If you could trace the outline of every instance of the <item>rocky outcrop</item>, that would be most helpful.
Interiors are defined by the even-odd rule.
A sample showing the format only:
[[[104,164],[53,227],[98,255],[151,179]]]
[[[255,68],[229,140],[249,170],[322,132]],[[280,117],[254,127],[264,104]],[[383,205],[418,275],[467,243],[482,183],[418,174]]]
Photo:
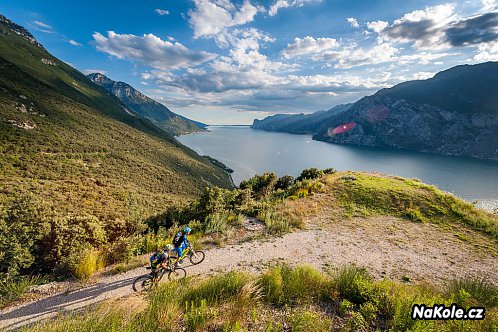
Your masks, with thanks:
[[[315,135],[313,139],[334,143],[406,149],[448,155],[464,156],[491,159],[498,159],[498,113],[464,113],[426,104],[418,104],[406,100],[374,95],[360,100],[348,111],[334,118],[328,129]],[[354,123],[351,129],[341,132],[335,129],[346,123]]]
[[[337,112],[319,112],[308,115],[277,115],[255,122],[253,128],[258,129],[296,133],[314,133],[313,139],[334,143],[405,149],[447,155],[452,155],[493,159],[498,159],[498,62],[488,62],[475,65],[467,65],[457,66],[436,74],[432,79],[405,82],[388,89],[383,89],[371,96],[365,97],[348,107]]]
[[[0,31],[3,33],[9,33],[9,30],[7,30],[1,29],[2,24],[12,31],[19,35],[30,42],[30,43],[39,47],[45,50],[45,49],[35,38],[28,30],[21,26],[13,22],[4,16],[0,14],[0,27]]]

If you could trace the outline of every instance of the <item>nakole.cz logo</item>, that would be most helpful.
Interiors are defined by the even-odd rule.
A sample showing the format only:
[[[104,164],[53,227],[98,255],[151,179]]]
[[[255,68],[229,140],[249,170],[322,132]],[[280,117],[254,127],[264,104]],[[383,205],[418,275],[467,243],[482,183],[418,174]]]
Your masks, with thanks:
[[[436,304],[434,306],[430,307],[423,304],[419,305],[415,303],[412,308],[412,314],[411,318],[415,320],[483,320],[485,317],[485,308],[481,307],[472,307],[467,310],[453,303],[450,307],[446,307],[445,305],[441,304],[440,305]]]

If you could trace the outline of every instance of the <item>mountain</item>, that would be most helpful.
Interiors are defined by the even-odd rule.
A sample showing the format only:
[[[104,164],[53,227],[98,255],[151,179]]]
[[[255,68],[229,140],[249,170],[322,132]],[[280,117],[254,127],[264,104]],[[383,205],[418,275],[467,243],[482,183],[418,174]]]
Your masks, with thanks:
[[[98,72],[87,75],[90,80],[99,85],[117,97],[130,109],[144,117],[149,119],[160,128],[173,135],[187,134],[204,130],[205,125],[188,119],[172,112],[165,106],[157,102],[138,91],[128,84],[120,81],[115,81]]]
[[[103,221],[142,219],[159,212],[176,202],[186,202],[197,196],[208,186],[232,187],[229,175],[210,161],[182,145],[150,120],[133,111],[119,99],[88,79],[85,75],[48,53],[28,31],[2,16],[0,22],[0,167],[0,213],[8,205],[17,200],[29,199],[45,204],[52,213],[63,214],[92,215]]]
[[[447,155],[452,155],[493,159],[498,159],[498,62],[488,62],[483,64],[457,66],[437,74],[431,79],[401,83],[391,88],[381,90],[372,96],[364,97],[353,105],[349,110],[330,119],[330,129],[318,132],[313,139],[335,143],[361,145],[403,149]],[[333,129],[345,124],[349,130],[335,130]]]
[[[326,115],[314,125],[307,129],[314,134],[313,139],[333,143],[404,149],[438,154],[473,157],[488,159],[498,159],[498,62],[489,62],[474,65],[460,65],[441,72],[430,79],[406,82],[387,89],[383,89],[371,96],[364,97],[345,110],[336,114]],[[271,130],[255,121],[253,128]],[[280,131],[296,132],[285,125]],[[263,124],[271,119],[262,120]]]
[[[327,120],[338,114],[347,110],[353,104],[341,104],[343,105],[338,105],[326,111],[321,111],[310,114],[278,114],[267,117],[262,120],[255,120],[251,128],[269,131],[284,132],[296,134],[315,134],[324,129],[328,128],[327,124]]]

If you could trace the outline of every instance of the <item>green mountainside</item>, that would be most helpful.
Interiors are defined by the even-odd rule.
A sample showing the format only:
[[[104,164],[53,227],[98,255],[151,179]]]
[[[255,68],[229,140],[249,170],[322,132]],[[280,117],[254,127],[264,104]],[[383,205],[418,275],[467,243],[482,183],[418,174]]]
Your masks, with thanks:
[[[172,112],[165,106],[157,102],[138,91],[128,84],[120,81],[114,81],[102,74],[98,73],[92,73],[87,76],[90,80],[99,85],[120,99],[128,108],[142,116],[154,122],[160,128],[173,135],[187,134],[195,132],[204,131],[203,127],[198,123],[176,114]]]
[[[89,80],[86,76],[48,53],[27,30],[0,16],[0,134],[0,205],[8,205],[20,197],[28,196],[47,205],[59,213],[87,213],[106,220],[125,219],[134,214],[144,217],[156,213],[174,202],[184,202],[197,196],[207,186],[231,187],[228,174],[208,160],[182,145],[152,122],[129,110],[120,100]]]

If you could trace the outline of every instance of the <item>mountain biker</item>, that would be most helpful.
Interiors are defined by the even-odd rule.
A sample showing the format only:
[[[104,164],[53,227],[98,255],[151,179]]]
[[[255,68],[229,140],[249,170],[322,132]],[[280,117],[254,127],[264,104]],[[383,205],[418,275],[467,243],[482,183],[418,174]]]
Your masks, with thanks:
[[[183,229],[183,232],[178,232],[175,236],[173,240],[173,244],[175,247],[174,249],[177,253],[179,259],[182,255],[185,249],[189,244],[187,236],[191,234],[191,230],[192,229],[187,226]],[[182,261],[178,261],[177,264],[182,264]]]
[[[156,249],[155,253],[150,257],[150,261],[151,269],[152,273],[155,274],[159,271],[161,267],[165,269],[167,268],[167,263],[169,259],[171,250],[174,248],[171,244],[166,244],[165,248],[160,249],[160,248]]]

